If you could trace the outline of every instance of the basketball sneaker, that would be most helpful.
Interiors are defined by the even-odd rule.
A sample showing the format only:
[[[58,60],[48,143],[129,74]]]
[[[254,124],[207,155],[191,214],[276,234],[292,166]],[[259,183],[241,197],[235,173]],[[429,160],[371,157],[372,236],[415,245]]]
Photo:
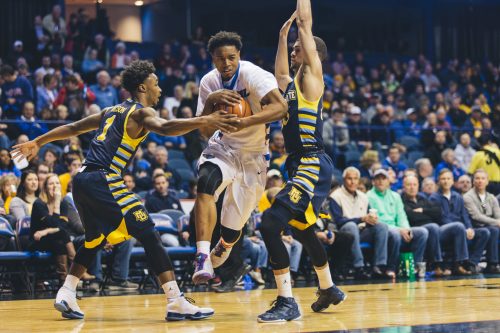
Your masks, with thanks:
[[[213,308],[204,308],[194,305],[195,301],[181,294],[181,296],[174,299],[168,301],[167,307],[167,311],[165,319],[168,321],[179,321],[187,319],[196,320],[204,319],[213,316],[214,312]]]
[[[230,247],[228,248],[224,247],[221,240],[219,240],[215,247],[214,247],[210,253],[210,259],[213,268],[216,268],[220,266],[226,261],[230,254],[232,248]]]
[[[209,256],[203,253],[198,253],[195,258],[194,264],[195,268],[192,278],[194,285],[202,284],[207,282],[214,277],[214,271]]]
[[[344,301],[347,297],[347,295],[334,285],[327,289],[318,289],[317,293],[318,299],[311,305],[311,309],[315,312],[320,312],[328,308],[330,304],[337,305]]]
[[[76,290],[74,291],[64,286],[62,286],[59,290],[57,294],[54,306],[56,310],[62,313],[62,317],[69,319],[84,319],[84,314],[79,307],[77,303],[76,296]]]
[[[272,308],[262,314],[258,316],[258,322],[265,323],[279,322],[290,321],[300,319],[301,315],[298,305],[293,297],[286,297],[278,296],[276,300],[271,304]]]

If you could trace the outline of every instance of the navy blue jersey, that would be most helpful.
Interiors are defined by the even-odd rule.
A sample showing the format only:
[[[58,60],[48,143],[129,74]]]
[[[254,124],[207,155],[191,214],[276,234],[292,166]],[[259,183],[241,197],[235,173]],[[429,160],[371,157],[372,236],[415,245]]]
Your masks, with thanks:
[[[140,143],[146,138],[147,134],[139,138],[134,139],[129,136],[126,129],[129,116],[137,109],[144,108],[141,104],[133,101],[129,99],[122,103],[114,106],[107,109],[96,135],[91,141],[89,150],[84,164],[97,168],[101,168],[119,175],[121,175],[132,159]]]
[[[324,146],[322,137],[323,123],[322,114],[323,96],[315,101],[308,101],[303,96],[296,77],[285,90],[284,96],[288,103],[288,110],[286,118],[283,121],[283,126],[282,130],[285,141],[285,147],[287,152],[292,155],[303,152],[322,150]]]

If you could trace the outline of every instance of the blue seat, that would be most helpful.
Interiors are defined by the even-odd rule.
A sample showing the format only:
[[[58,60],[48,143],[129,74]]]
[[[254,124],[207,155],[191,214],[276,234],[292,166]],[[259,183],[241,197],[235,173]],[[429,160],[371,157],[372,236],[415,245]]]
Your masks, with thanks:
[[[424,153],[421,151],[409,151],[407,155],[408,166],[411,167],[413,167],[416,161],[421,158],[424,157]]]
[[[168,215],[176,224],[181,217],[185,215],[184,212],[178,210],[172,209],[166,209],[159,212],[157,213]]]
[[[412,151],[420,149],[420,144],[419,140],[415,137],[411,136],[403,136],[397,140],[409,150],[407,151]]]
[[[363,249],[371,249],[372,247],[372,245],[370,243],[366,242],[361,242],[360,244],[360,248]]]
[[[165,247],[167,253],[172,260],[180,260],[187,259],[191,258],[195,256],[197,250],[196,247],[193,247],[189,246],[187,247]]]
[[[183,151],[178,150],[174,149],[168,149],[168,154],[169,160],[178,159],[185,159],[185,155]]]
[[[166,233],[173,234],[177,235],[178,233],[177,225],[171,217],[165,214],[161,213],[151,213],[150,216],[155,225],[155,229],[159,232],[162,233]]]
[[[148,193],[148,191],[141,191],[136,194],[139,196],[143,201]]]
[[[175,171],[186,170],[190,170],[192,173],[192,169],[189,163],[184,159],[169,159],[168,165],[173,169],[177,170]]]
[[[186,183],[195,178],[194,172],[192,170],[184,169],[176,169],[176,170],[179,174],[183,182],[187,182]]]
[[[0,252],[0,262],[7,261],[27,261],[31,259],[31,253],[26,251],[5,251]]]
[[[346,151],[345,154],[345,159],[346,165],[351,166],[356,165],[358,164],[361,157],[361,153],[358,151]]]
[[[188,214],[186,214],[182,216],[177,220],[177,226],[179,231],[181,232],[185,231],[189,231],[190,219],[190,215]]]

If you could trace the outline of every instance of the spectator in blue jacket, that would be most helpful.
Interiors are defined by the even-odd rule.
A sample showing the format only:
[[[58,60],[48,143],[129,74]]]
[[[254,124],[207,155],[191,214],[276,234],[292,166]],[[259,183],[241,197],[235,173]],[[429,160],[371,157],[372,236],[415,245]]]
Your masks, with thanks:
[[[447,148],[441,153],[442,161],[436,166],[435,173],[435,177],[437,178],[441,170],[446,169],[450,170],[452,172],[455,183],[463,175],[465,174],[464,170],[463,170],[458,166],[458,162],[455,158],[455,154],[453,149]]]
[[[467,240],[471,241],[468,253],[464,250],[460,251],[455,243],[455,253],[456,257],[462,259],[463,265],[455,266],[455,273],[462,275],[466,275],[479,271],[477,266],[480,261],[483,252],[487,244],[490,234],[487,228],[473,228],[469,215],[465,207],[463,197],[459,194],[451,190],[453,185],[453,173],[448,169],[442,169],[438,177],[439,191],[431,195],[430,200],[440,205],[442,214],[442,224],[450,224],[455,222],[459,222],[463,224],[466,230],[466,234]],[[468,259],[470,260],[471,271],[468,270],[467,263],[464,262]],[[441,238],[441,242],[447,243],[451,240]]]
[[[33,93],[33,89],[28,79],[17,74],[13,67],[9,65],[3,65],[0,70],[0,75],[5,82],[2,84],[1,89],[2,92],[1,97],[0,104],[3,110],[3,116],[12,119],[16,118],[20,115],[22,106],[26,101],[33,101],[34,98]]]
[[[398,147],[394,145],[390,147],[387,158],[382,161],[382,166],[387,169],[389,168],[393,170],[395,174],[397,181],[391,185],[391,190],[396,191],[402,188],[402,184],[404,175],[404,171],[408,168],[407,165],[400,161],[400,157],[401,155]]]
[[[35,108],[32,102],[29,101],[24,103],[22,110],[22,115],[17,119],[20,121],[16,124],[19,129],[21,133],[28,135],[29,139],[32,140],[41,135],[47,133],[48,129],[47,125],[42,123],[38,122],[34,115],[35,113]]]
[[[102,70],[97,73],[97,84],[90,86],[90,88],[94,94],[96,98],[94,103],[98,105],[101,109],[115,105],[119,103],[117,92],[115,88],[111,84],[111,78],[109,74],[106,70]]]

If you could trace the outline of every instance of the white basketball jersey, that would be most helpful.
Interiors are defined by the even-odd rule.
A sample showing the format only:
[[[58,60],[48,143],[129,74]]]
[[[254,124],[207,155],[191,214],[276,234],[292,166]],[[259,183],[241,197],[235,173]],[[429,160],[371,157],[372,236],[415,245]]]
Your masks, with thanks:
[[[236,81],[233,90],[237,91],[246,99],[250,106],[253,114],[261,112],[262,108],[260,102],[264,96],[274,89],[279,89],[276,80],[272,74],[247,61],[240,61],[239,70],[236,74]],[[235,133],[220,133],[220,131],[216,131],[210,140],[220,140],[233,149],[239,149],[254,152],[268,153],[268,150],[266,137],[267,133],[266,125],[262,124],[249,127]],[[215,69],[208,73],[201,79],[196,116],[200,116],[203,111],[207,97],[212,92],[223,89],[222,79],[220,73]]]

